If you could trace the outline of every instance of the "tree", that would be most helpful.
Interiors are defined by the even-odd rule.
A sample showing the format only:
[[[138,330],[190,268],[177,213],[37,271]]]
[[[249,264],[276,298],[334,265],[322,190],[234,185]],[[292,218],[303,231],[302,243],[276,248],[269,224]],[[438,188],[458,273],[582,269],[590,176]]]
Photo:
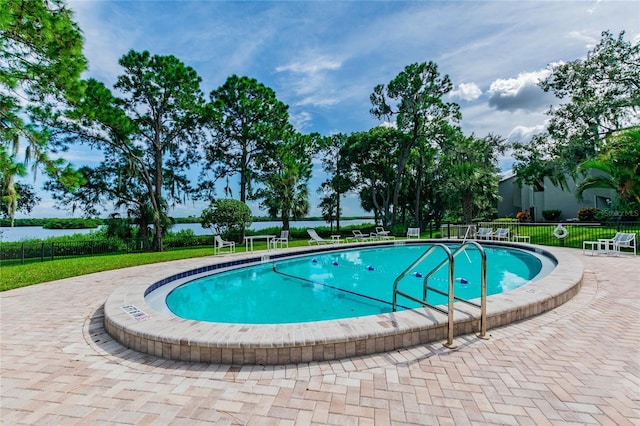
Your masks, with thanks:
[[[106,156],[100,170],[107,174],[104,179],[114,191],[112,195],[122,201],[134,196],[139,200],[149,204],[153,217],[154,231],[152,248],[156,251],[163,251],[162,236],[168,217],[169,202],[180,203],[183,196],[188,195],[192,189],[185,174],[187,169],[199,160],[198,149],[204,138],[203,126],[208,117],[205,100],[200,88],[201,79],[193,68],[186,66],[173,56],[151,55],[148,51],[138,52],[131,50],[120,59],[119,63],[125,69],[125,74],[119,76],[114,87],[124,96],[118,99],[101,83],[92,79],[87,81],[87,91],[74,110],[68,112],[63,123],[65,132],[71,133],[71,140],[89,143],[92,147],[102,150]],[[122,186],[123,181],[134,186],[135,190]]]
[[[0,101],[0,154],[3,158],[0,171],[3,177],[1,191],[4,197],[12,198],[6,205],[9,216],[13,217],[18,206],[18,192],[14,177],[24,174],[25,170],[19,163],[32,164],[34,172],[41,166],[47,174],[69,187],[74,187],[81,183],[69,164],[63,159],[55,159],[50,156],[50,130],[42,125],[43,121],[71,99],[76,99],[83,91],[79,76],[86,68],[87,64],[82,52],[83,41],[80,29],[72,19],[72,13],[61,0],[38,0],[26,1],[0,0]],[[19,161],[16,156],[20,142],[27,142],[24,162]]]
[[[341,213],[339,209],[339,202],[338,200],[339,196],[337,192],[327,191],[323,197],[321,197],[320,201],[319,206],[321,210],[323,219],[330,224],[330,229],[333,234],[333,226],[334,220],[336,220],[340,217]],[[317,192],[322,192],[324,188],[321,187]]]
[[[18,209],[18,202],[20,197],[15,179],[16,176],[24,176],[26,172],[24,165],[15,161],[15,152],[10,154],[0,149],[0,203],[2,206],[2,214],[10,220],[11,227],[14,227],[15,214]]]
[[[392,224],[395,223],[399,196],[401,191],[402,175],[406,172],[405,167],[413,147],[422,140],[427,142],[434,137],[434,132],[439,132],[443,122],[457,122],[461,117],[458,104],[444,102],[442,98],[454,88],[448,75],[440,76],[437,65],[433,62],[410,64],[386,86],[382,85],[376,86],[370,97],[373,107],[370,112],[376,118],[390,121],[392,117],[396,117],[395,126],[408,136],[399,148],[398,163],[396,171],[395,186],[393,192],[393,211]]]
[[[347,142],[347,136],[341,132],[328,137],[320,139],[319,151],[324,171],[329,176],[321,185],[317,192],[325,195],[322,198],[320,206],[323,212],[323,216],[330,224],[333,232],[333,220],[336,220],[337,233],[340,231],[341,201],[341,196],[348,191],[352,186],[345,175],[347,167],[341,156],[341,151]]]
[[[203,228],[215,229],[218,234],[224,234],[231,231],[242,231],[246,227],[251,225],[252,219],[251,211],[247,205],[241,201],[233,199],[220,199],[211,203],[209,207],[203,210],[201,217],[201,223]]]
[[[15,212],[21,212],[27,214],[32,212],[33,208],[42,200],[37,195],[33,188],[33,186],[15,181],[13,187],[16,193],[3,195],[0,198],[0,216],[10,219],[10,226],[14,226]],[[4,179],[4,176],[0,174],[0,179]]]
[[[448,195],[447,200],[448,209],[455,212],[461,209],[464,223],[472,223],[476,209],[485,214],[492,214],[498,201],[499,168],[497,167],[498,155],[503,153],[506,148],[504,139],[497,136],[491,135],[484,138],[478,138],[473,135],[465,137],[460,129],[456,130],[446,148],[442,150],[439,161],[441,169],[440,175],[445,183],[441,189]]]
[[[283,230],[289,230],[289,223],[291,216],[295,220],[301,220],[309,211],[308,182],[311,177],[312,167],[311,153],[315,144],[316,135],[302,135],[295,132],[284,142],[275,146],[275,155],[260,164],[260,181],[265,185],[256,191],[253,198],[262,200],[261,207],[266,208],[270,216],[275,217],[279,215],[283,224]]]
[[[594,188],[614,189],[618,195],[614,205],[619,212],[635,212],[635,216],[640,215],[640,176],[640,126],[609,135],[606,151],[596,158],[587,160],[578,167],[579,172],[587,176],[577,184],[576,193],[579,200],[582,200],[584,191]],[[593,175],[592,171],[598,171],[603,173]]]
[[[394,128],[378,126],[366,132],[357,132],[350,135],[340,154],[343,162],[349,164],[348,177],[354,187],[359,190],[361,198],[366,197],[368,201],[363,200],[362,205],[370,205],[373,209],[376,217],[381,219],[383,226],[388,226],[392,221],[391,209],[396,206],[393,204],[394,188],[398,187],[395,180],[400,177],[397,172],[399,149],[407,144],[408,137],[402,132]]]
[[[209,124],[213,134],[212,143],[204,145],[205,164],[201,178],[201,188],[211,191],[213,184],[218,178],[238,174],[240,178],[240,201],[245,202],[252,194],[252,184],[257,176],[257,165],[273,154],[275,144],[283,138],[290,131],[288,107],[277,99],[274,91],[252,78],[232,75],[223,85],[210,93],[211,105],[213,112],[212,119]]]
[[[515,146],[521,162],[514,169],[526,180],[539,182],[545,177],[549,177],[553,183],[566,187],[565,175],[575,176],[576,167],[585,160],[596,157],[606,146],[608,137],[614,133],[640,123],[640,79],[640,43],[633,44],[624,40],[624,31],[617,38],[608,32],[603,32],[601,41],[588,53],[586,58],[549,66],[550,74],[539,85],[546,91],[551,91],[561,100],[568,100],[549,110],[550,121],[546,133],[539,136],[531,143]],[[527,160],[537,163],[534,168]]]

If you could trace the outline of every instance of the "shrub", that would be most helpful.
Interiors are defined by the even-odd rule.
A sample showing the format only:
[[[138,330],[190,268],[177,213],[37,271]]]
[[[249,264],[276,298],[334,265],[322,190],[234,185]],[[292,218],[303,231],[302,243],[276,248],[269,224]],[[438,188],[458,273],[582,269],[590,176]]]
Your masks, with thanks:
[[[600,209],[593,207],[589,207],[591,208],[583,208],[579,210],[578,211],[578,217],[580,221],[584,221],[589,222],[595,221]]]
[[[521,211],[516,214],[516,219],[520,222],[527,222],[531,220],[531,218],[529,212],[525,211]]]
[[[229,232],[238,232],[242,230],[243,226],[246,227],[250,226],[252,222],[252,216],[250,208],[244,203],[239,200],[231,199],[220,199],[211,203],[209,207],[204,209],[201,215],[203,228],[214,228],[217,233],[225,235]]]
[[[560,218],[561,210],[553,209],[549,209],[551,210],[544,210],[542,213],[543,218],[548,221],[556,221]]]

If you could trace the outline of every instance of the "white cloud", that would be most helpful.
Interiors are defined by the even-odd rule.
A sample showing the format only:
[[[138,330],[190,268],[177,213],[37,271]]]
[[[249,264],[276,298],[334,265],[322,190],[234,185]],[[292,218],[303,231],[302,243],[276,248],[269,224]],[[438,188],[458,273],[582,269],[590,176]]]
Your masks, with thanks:
[[[482,91],[477,84],[473,83],[460,83],[457,89],[451,92],[450,95],[453,98],[459,98],[467,101],[471,101],[477,99],[482,95]]]
[[[312,57],[307,60],[297,60],[289,64],[276,67],[276,72],[286,74],[286,80],[288,89],[292,90],[294,100],[291,102],[299,106],[314,106],[325,107],[335,105],[340,102],[341,97],[337,93],[333,80],[327,73],[339,70],[342,65],[342,61],[319,56],[309,55]]]
[[[489,90],[489,105],[499,110],[503,110],[514,111],[519,109],[530,110],[538,109],[542,106],[550,105],[547,94],[537,84],[551,73],[548,67],[537,71],[520,73],[517,78],[502,79],[498,79],[491,83]]]
[[[533,136],[544,131],[546,128],[546,121],[545,123],[533,126],[528,127],[519,125],[514,127],[508,135],[506,139],[509,144],[516,142],[526,142],[530,141]]]
[[[315,61],[307,62],[295,62],[287,65],[275,67],[277,72],[283,72],[287,71],[295,73],[309,73],[314,74],[326,70],[335,70],[340,69],[341,65],[342,65],[340,61],[319,58]]]
[[[312,120],[312,116],[309,112],[303,111],[295,114],[290,114],[290,122],[298,132],[304,132],[307,127]]]
[[[580,31],[569,31],[569,38],[576,40],[584,44],[587,49],[593,49],[599,41],[599,39],[594,38],[592,35],[586,34]]]

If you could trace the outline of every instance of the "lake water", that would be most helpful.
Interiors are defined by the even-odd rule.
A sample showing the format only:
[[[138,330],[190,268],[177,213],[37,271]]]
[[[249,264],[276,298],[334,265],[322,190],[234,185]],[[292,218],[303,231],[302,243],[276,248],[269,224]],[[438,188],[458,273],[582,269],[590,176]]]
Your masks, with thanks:
[[[88,234],[95,231],[95,229],[75,229],[71,230],[45,229],[41,227],[29,226],[31,227],[0,227],[0,241],[11,242],[33,239],[44,239],[55,236],[63,236],[77,234]],[[200,224],[176,224],[171,229],[172,232],[177,232],[182,230],[189,229],[193,231],[195,235],[214,235],[212,230],[203,228]],[[329,226],[325,221],[290,221],[290,227],[295,228],[311,228],[323,226]],[[252,224],[250,229],[257,231],[267,228],[274,227],[281,227],[283,223],[275,221],[270,222],[257,222]],[[364,223],[373,223],[373,219],[357,219],[353,220],[345,220],[341,221],[341,226],[357,225]]]

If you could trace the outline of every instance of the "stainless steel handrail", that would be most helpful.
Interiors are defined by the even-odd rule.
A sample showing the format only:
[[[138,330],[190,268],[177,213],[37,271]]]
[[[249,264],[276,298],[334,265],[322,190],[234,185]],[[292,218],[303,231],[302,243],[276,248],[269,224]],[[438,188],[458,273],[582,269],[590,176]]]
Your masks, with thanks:
[[[456,346],[453,340],[453,324],[454,320],[453,315],[453,304],[455,299],[456,300],[481,308],[480,325],[480,332],[476,335],[483,339],[488,339],[486,332],[486,303],[487,293],[486,270],[486,254],[482,246],[478,243],[474,241],[469,241],[464,243],[452,253],[450,249],[444,244],[435,244],[431,247],[402,272],[394,281],[392,305],[394,313],[397,307],[397,295],[403,296],[415,302],[448,315],[448,332],[447,341],[444,345],[449,348],[454,349]],[[481,301],[480,305],[458,297],[454,296],[454,261],[456,256],[465,249],[469,245],[473,245],[478,249],[481,255]],[[447,257],[428,273],[423,280],[423,300],[419,299],[398,289],[399,282],[414,268],[430,255],[439,248],[441,248],[446,252]],[[428,283],[429,278],[442,268],[442,267],[449,262],[449,272],[448,276],[449,286],[448,294],[438,289],[429,286]],[[448,309],[446,310],[427,302],[427,289],[435,291],[448,297]]]
[[[394,281],[393,290],[393,296],[392,301],[393,311],[396,312],[397,302],[397,295],[398,291],[397,288],[400,281],[414,268],[419,264],[434,251],[439,247],[444,249],[450,256],[450,250],[443,244],[435,244],[431,247],[424,253],[402,272],[398,276]],[[416,301],[421,302],[418,298]],[[413,299],[413,296],[408,297]],[[399,294],[405,295],[401,293]]]
[[[472,306],[480,308],[481,312],[480,319],[480,332],[476,335],[483,339],[488,339],[486,332],[486,307],[487,291],[486,268],[486,253],[483,247],[478,243],[474,241],[468,241],[456,249],[452,254],[453,262],[458,255],[465,250],[468,245],[476,246],[481,256],[481,300],[479,304],[454,296],[453,299]],[[427,301],[427,289],[437,292],[446,296],[447,294],[439,290],[428,285],[428,279],[442,268],[447,261],[447,259],[445,259],[428,274],[425,277],[423,281],[423,298],[426,303]]]
[[[393,291],[393,299],[392,304],[394,313],[396,311],[397,301],[397,295],[399,294],[422,305],[438,311],[447,314],[448,318],[447,323],[447,341],[444,345],[451,349],[455,349],[456,345],[453,341],[453,337],[454,331],[453,327],[454,323],[453,318],[454,288],[454,270],[453,257],[449,248],[443,244],[435,244],[424,253],[398,276],[394,282]],[[449,261],[449,285],[448,310],[446,311],[434,305],[430,305],[425,300],[421,300],[407,293],[401,291],[397,288],[400,281],[403,278],[416,266],[420,263],[438,248],[442,248],[445,252],[447,256],[445,263]]]

